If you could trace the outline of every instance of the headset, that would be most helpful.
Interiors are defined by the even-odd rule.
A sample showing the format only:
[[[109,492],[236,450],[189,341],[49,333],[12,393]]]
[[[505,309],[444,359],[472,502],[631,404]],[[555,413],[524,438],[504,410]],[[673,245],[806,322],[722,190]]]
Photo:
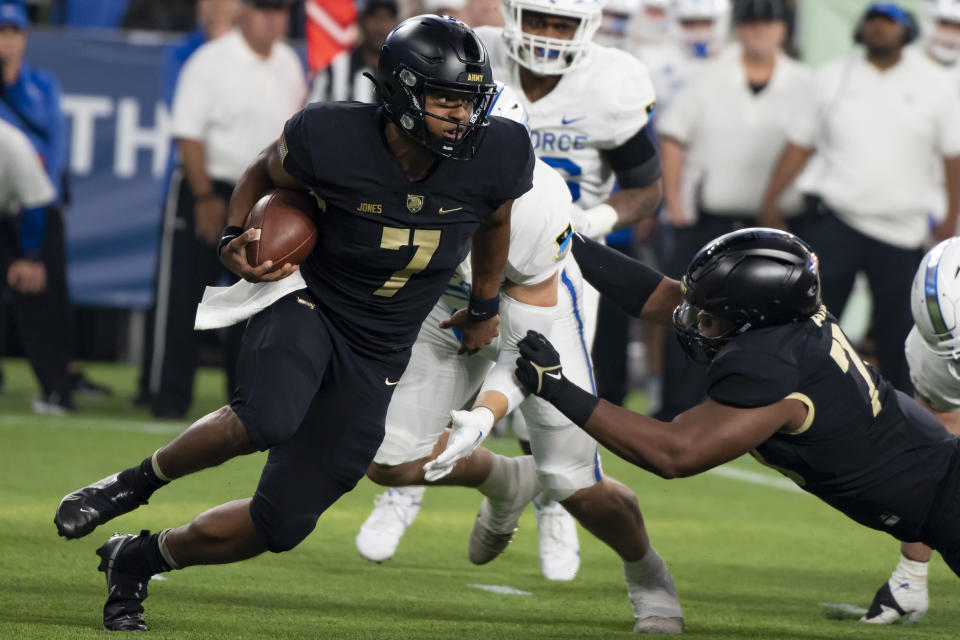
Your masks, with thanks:
[[[903,22],[897,22],[903,27],[904,33],[902,44],[905,46],[917,40],[920,35],[920,30],[919,25],[914,15],[908,10],[904,9],[896,4],[891,2],[877,2],[870,5],[857,24],[854,34],[854,42],[858,44],[862,44],[862,29],[864,24],[874,13],[875,9],[882,8],[883,15],[888,12],[902,14],[903,18]]]

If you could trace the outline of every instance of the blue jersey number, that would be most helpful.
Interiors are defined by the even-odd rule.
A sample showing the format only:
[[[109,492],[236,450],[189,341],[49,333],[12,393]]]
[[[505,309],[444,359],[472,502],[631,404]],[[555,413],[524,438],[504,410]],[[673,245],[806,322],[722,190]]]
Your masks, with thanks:
[[[568,158],[554,157],[542,157],[541,160],[551,167],[564,173],[570,178],[583,175],[581,167]],[[568,179],[567,185],[572,197],[573,202],[577,202],[580,198],[581,194],[581,188],[579,182],[575,182]]]

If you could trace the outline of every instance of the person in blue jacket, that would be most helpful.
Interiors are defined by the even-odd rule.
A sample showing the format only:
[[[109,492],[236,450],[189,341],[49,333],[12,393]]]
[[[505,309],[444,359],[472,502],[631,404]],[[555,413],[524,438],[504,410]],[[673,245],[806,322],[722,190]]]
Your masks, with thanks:
[[[60,413],[74,409],[72,398],[74,391],[94,395],[109,395],[109,390],[86,379],[81,372],[69,364],[70,356],[74,353],[72,315],[69,304],[66,276],[66,257],[62,208],[69,201],[65,178],[67,162],[67,136],[59,83],[49,72],[31,67],[23,61],[27,40],[28,20],[25,5],[19,1],[0,2],[0,118],[23,132],[35,148],[56,191],[54,203],[46,209],[38,256],[44,261],[47,274],[47,287],[32,306],[34,318],[27,325],[31,328],[20,338],[25,342],[40,341],[51,346],[45,353],[56,354],[56,361],[33,363],[34,367],[49,372],[42,382],[43,394],[34,404],[34,410],[43,413]]]

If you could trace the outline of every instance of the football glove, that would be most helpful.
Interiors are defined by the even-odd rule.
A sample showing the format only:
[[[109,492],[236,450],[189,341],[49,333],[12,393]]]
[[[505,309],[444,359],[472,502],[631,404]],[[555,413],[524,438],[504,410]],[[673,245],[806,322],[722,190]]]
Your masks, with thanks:
[[[451,430],[445,450],[435,459],[424,465],[424,477],[427,482],[433,482],[449,474],[460,460],[469,457],[482,442],[490,432],[494,424],[494,413],[486,407],[477,407],[470,411],[451,410]]]
[[[598,398],[569,380],[563,374],[559,354],[550,342],[540,332],[528,331],[526,336],[517,344],[520,355],[516,362],[517,366],[515,374],[519,382],[530,392],[553,404],[558,410],[579,426],[585,425],[599,402]]]
[[[518,380],[529,392],[551,401],[559,396],[560,392],[570,383],[563,375],[559,355],[551,343],[541,334],[531,330],[526,335],[518,344],[520,356],[516,361],[517,367],[515,374]]]

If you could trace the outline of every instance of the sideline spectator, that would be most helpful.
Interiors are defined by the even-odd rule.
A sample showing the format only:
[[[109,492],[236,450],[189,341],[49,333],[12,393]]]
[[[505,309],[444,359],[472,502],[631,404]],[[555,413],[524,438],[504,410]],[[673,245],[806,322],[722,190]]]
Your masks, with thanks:
[[[739,46],[704,64],[658,120],[670,246],[664,262],[664,272],[675,278],[683,274],[695,253],[713,238],[743,227],[756,225],[766,184],[785,142],[790,108],[809,91],[812,79],[810,72],[781,52],[786,35],[786,9],[782,0],[738,0],[734,9],[735,33]],[[706,367],[686,358],[677,340],[666,340],[664,360],[663,402],[657,419],[667,420],[699,403],[705,394]],[[792,189],[779,200],[786,215],[798,215],[803,204],[799,193]]]
[[[66,374],[67,356],[56,340],[50,340],[43,325],[37,322],[49,312],[49,297],[43,294],[47,291],[47,269],[41,258],[46,210],[56,198],[56,192],[40,162],[36,151],[27,137],[14,126],[0,119],[0,277],[0,293],[7,288],[12,292],[13,310],[23,347],[42,389],[42,401],[51,404],[45,413],[62,413],[73,408],[68,378]]]
[[[303,105],[306,93],[302,64],[292,48],[279,41],[286,32],[289,16],[288,0],[245,0],[241,6],[235,31],[200,47],[185,65],[178,81],[173,104],[172,133],[178,144],[182,166],[172,175],[171,188],[179,193],[175,206],[168,207],[164,216],[156,290],[154,341],[150,372],[151,410],[156,417],[180,418],[185,415],[191,403],[196,361],[196,337],[192,328],[197,304],[205,287],[229,276],[218,260],[216,249],[226,217],[226,207],[234,185],[248,164],[281,131],[285,121]],[[228,393],[233,390],[235,348],[228,347]],[[234,331],[227,344],[238,344],[241,332]]]
[[[177,42],[170,45],[165,52],[163,79],[163,96],[168,108],[172,109],[174,93],[181,70],[189,57],[202,45],[229,33],[234,25],[239,7],[239,0],[197,0],[197,27]],[[155,325],[155,306],[148,311],[146,324],[147,329],[142,360],[138,394],[134,401],[134,405],[148,405],[150,398],[150,371],[153,354],[153,333]],[[170,189],[172,175],[179,162],[176,143],[172,139],[168,165],[162,181],[162,198],[164,209],[176,206],[178,196],[179,182],[176,189]]]
[[[59,83],[50,73],[30,66],[23,59],[27,44],[28,21],[24,3],[17,1],[0,3],[0,118],[18,129],[27,136],[38,154],[57,194],[45,212],[41,252],[46,272],[46,285],[41,295],[30,308],[35,315],[30,322],[31,328],[42,332],[51,349],[43,352],[51,360],[39,365],[51,371],[56,370],[64,359],[63,370],[51,374],[43,396],[34,403],[34,410],[44,413],[60,413],[73,409],[72,392],[96,396],[108,395],[110,390],[87,379],[70,361],[74,352],[74,337],[73,314],[70,306],[66,275],[66,254],[62,208],[67,199],[65,176],[67,151],[67,138]]]
[[[359,39],[358,46],[352,51],[345,51],[336,56],[328,67],[319,71],[314,79],[309,102],[328,101],[355,101],[371,103],[374,101],[374,85],[363,73],[375,74],[380,49],[386,37],[398,22],[398,8],[395,0],[357,0]]]
[[[791,224],[796,233],[809,242],[820,257],[824,304],[837,317],[842,313],[858,271],[866,273],[873,300],[872,324],[881,374],[903,392],[913,391],[902,345],[913,323],[908,302],[911,281],[923,254],[922,246],[928,238],[927,217],[938,178],[934,166],[943,163],[948,204],[945,219],[932,232],[934,242],[954,235],[960,210],[960,97],[950,77],[923,55],[902,49],[918,36],[914,17],[893,2],[877,2],[869,6],[856,30],[854,39],[865,46],[865,53],[859,51],[829,63],[817,72],[814,89],[792,119],[787,141],[769,185],[760,222],[766,226],[786,227],[777,200],[816,152],[818,157],[801,179],[798,187],[808,196],[805,215]]]

